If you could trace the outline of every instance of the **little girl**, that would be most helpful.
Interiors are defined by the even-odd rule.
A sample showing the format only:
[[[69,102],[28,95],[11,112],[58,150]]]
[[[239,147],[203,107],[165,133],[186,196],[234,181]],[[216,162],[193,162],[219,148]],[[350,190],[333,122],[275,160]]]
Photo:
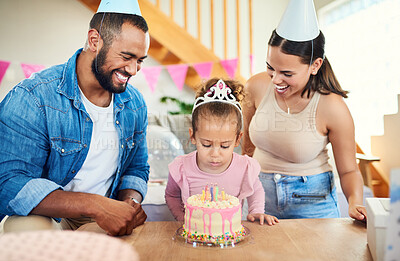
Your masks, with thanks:
[[[189,154],[177,157],[169,166],[169,175],[165,195],[166,202],[173,216],[179,221],[184,221],[184,204],[191,195],[200,194],[205,186],[213,183],[224,189],[226,193],[238,197],[241,203],[247,197],[249,209],[247,220],[252,221],[258,220],[262,224],[266,221],[270,226],[280,221],[275,217],[264,213],[265,194],[261,183],[258,177],[260,170],[260,166],[258,162],[250,157],[237,154],[232,151],[238,146],[243,133],[241,132],[242,124],[242,109],[239,102],[243,99],[243,85],[235,81],[227,80],[210,79],[197,93],[192,113],[192,126],[189,130],[191,142],[196,146],[197,150]]]

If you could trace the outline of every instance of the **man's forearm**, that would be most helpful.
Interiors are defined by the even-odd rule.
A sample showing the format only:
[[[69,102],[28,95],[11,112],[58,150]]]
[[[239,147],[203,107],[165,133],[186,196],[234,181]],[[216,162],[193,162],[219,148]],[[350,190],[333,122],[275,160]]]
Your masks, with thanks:
[[[85,193],[77,192],[69,192],[61,190],[55,190],[47,196],[32,210],[30,214],[42,215],[52,217],[66,218],[95,217],[96,215],[96,207],[98,203],[102,196],[94,194]]]

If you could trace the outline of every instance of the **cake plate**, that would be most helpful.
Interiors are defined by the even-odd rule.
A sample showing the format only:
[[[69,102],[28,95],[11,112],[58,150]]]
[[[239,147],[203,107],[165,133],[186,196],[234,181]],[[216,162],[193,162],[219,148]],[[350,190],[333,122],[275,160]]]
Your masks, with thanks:
[[[187,247],[200,248],[204,248],[204,247],[208,248],[223,249],[227,249],[241,247],[248,244],[252,242],[252,237],[250,231],[250,229],[245,226],[243,226],[245,231],[245,234],[239,242],[229,241],[230,242],[220,243],[208,241],[202,241],[189,238],[184,238],[186,237],[182,236],[183,231],[183,227],[178,228],[174,235],[173,235],[172,239],[177,243]]]

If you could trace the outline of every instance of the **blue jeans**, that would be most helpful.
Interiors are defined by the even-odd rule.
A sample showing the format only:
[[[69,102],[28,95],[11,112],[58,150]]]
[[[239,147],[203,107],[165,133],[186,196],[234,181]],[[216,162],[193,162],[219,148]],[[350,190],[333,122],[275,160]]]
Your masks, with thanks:
[[[280,219],[311,218],[336,218],[340,217],[340,212],[338,206],[338,201],[334,182],[333,173],[330,171],[321,174],[306,176],[295,176],[283,175],[275,173],[260,173],[259,177],[265,192],[265,213],[275,216]]]

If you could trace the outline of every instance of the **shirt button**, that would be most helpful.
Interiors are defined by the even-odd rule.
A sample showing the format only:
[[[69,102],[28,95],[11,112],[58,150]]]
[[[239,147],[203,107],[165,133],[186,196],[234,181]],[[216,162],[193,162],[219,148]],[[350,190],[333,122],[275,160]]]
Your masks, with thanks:
[[[132,146],[136,145],[134,144],[136,143],[132,142]]]
[[[124,145],[121,145],[122,150],[124,147]]]
[[[274,177],[275,181],[279,181],[281,178],[282,177],[281,174],[275,174]]]
[[[70,171],[74,174],[76,171],[74,170]]]
[[[117,119],[116,124],[119,125],[119,121]]]
[[[86,121],[89,122],[90,120],[90,118],[88,117],[86,117]]]
[[[84,144],[83,147],[86,148],[87,146],[87,144]]]
[[[61,152],[64,153],[66,151],[63,149],[61,149]]]

